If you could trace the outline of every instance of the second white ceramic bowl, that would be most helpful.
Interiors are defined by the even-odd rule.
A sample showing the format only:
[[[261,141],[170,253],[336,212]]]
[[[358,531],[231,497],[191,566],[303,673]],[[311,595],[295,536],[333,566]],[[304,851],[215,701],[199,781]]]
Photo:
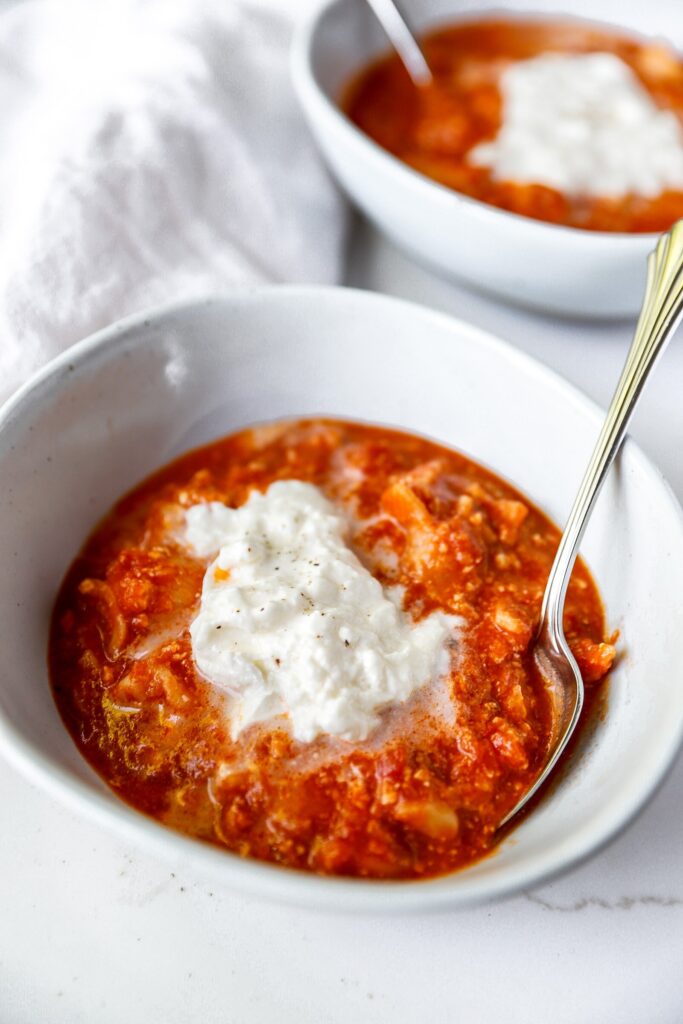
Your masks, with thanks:
[[[176,307],[125,321],[70,349],[35,378],[0,412],[0,651],[0,748],[34,781],[87,816],[191,870],[196,869],[240,890],[317,907],[368,911],[443,908],[481,901],[535,884],[593,852],[631,818],[660,782],[678,747],[683,725],[683,650],[679,620],[683,525],[678,507],[660,476],[629,441],[599,500],[583,548],[604,595],[610,627],[621,629],[621,658],[610,682],[609,712],[552,793],[489,858],[451,876],[419,883],[386,883],[323,878],[247,860],[170,831],[120,801],[82,759],[60,719],[47,682],[46,655],[50,611],[60,580],[89,532],[116,499],[146,475],[185,450],[256,421],[320,413],[396,425],[431,436],[467,452],[517,484],[557,521],[565,517],[601,420],[599,411],[559,378],[505,344],[465,324],[397,300],[342,289],[274,288],[239,291],[218,300]]]
[[[294,40],[292,66],[295,86],[312,130],[333,173],[349,196],[383,232],[408,252],[441,273],[463,279],[506,300],[565,315],[581,317],[625,317],[638,312],[644,286],[646,256],[655,245],[656,236],[590,232],[547,224],[497,209],[457,193],[413,171],[370,140],[339,109],[339,98],[345,83],[371,59],[387,49],[387,42],[365,0],[328,0],[301,26]],[[645,5],[619,0],[572,0],[570,16],[597,19],[678,44],[683,43],[683,27],[678,0],[665,0]],[[409,0],[412,22],[419,28],[493,12],[563,17],[553,0]]]

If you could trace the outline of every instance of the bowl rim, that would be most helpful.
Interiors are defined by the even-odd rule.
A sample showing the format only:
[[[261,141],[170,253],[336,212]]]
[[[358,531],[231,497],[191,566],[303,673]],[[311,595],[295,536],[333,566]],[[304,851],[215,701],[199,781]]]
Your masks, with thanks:
[[[495,216],[520,228],[538,232],[540,236],[553,237],[568,236],[574,241],[594,239],[594,245],[614,243],[623,247],[639,248],[654,247],[660,232],[621,232],[597,231],[544,221],[495,206],[451,188],[417,171],[386,150],[357,127],[320,86],[313,69],[313,55],[322,21],[332,9],[348,4],[349,0],[323,0],[300,20],[295,29],[290,50],[290,64],[293,83],[303,105],[310,99],[358,151],[364,150],[386,173],[426,196],[431,195],[443,204],[462,204],[480,216]],[[480,12],[468,12],[448,20],[462,22],[481,18],[489,14],[501,14],[500,10],[491,8]],[[576,17],[570,14],[562,14],[563,19],[608,26],[612,23]],[[516,13],[528,16],[537,12],[525,10]]]
[[[419,912],[465,908],[497,900],[543,884],[590,858],[615,838],[636,818],[669,774],[683,742],[683,715],[673,727],[647,778],[642,778],[600,815],[597,824],[584,827],[578,835],[567,836],[551,858],[543,851],[500,875],[467,881],[466,870],[422,881],[383,881],[326,877],[241,857],[170,829],[122,801],[90,768],[92,780],[100,782],[101,789],[56,763],[14,725],[0,703],[0,752],[24,777],[79,814],[176,865],[190,865],[204,875],[256,897],[323,910],[372,913]],[[172,302],[123,318],[67,349],[35,374],[0,409],[0,458],[4,446],[4,428],[20,415],[29,415],[44,394],[57,390],[75,367],[84,372],[107,351],[110,359],[127,339],[135,347],[145,345],[145,332],[175,318],[209,306],[230,307],[249,304],[256,308],[265,303],[322,302],[332,309],[336,303],[354,302],[372,310],[381,306],[400,314],[401,310],[468,340],[517,365],[527,376],[553,386],[564,400],[599,426],[603,418],[599,406],[554,371],[502,339],[467,322],[413,302],[359,289],[311,285],[264,285],[251,288],[236,287],[214,295]],[[625,444],[629,457],[674,511],[683,534],[683,511],[665,478],[629,437]]]

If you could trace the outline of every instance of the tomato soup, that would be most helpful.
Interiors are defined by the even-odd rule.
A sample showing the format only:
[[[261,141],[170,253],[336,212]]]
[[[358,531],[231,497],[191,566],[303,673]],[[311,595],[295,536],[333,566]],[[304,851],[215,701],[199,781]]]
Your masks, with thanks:
[[[475,462],[430,440],[381,427],[331,420],[304,420],[245,430],[181,457],[125,496],[90,537],[65,578],[53,615],[49,656],[54,699],[80,751],[121,798],[166,825],[244,856],[318,873],[380,879],[417,879],[451,872],[486,855],[499,840],[499,823],[529,787],[543,762],[551,729],[549,702],[528,654],[559,532],[527,498]],[[589,689],[585,719],[616,654],[606,633],[600,596],[584,564],[578,562],[570,583],[565,614],[565,632]],[[326,571],[322,556],[302,557],[324,527],[342,575]],[[284,534],[285,502],[293,496],[311,508]],[[372,707],[367,702],[373,678],[401,683],[393,698],[382,689]],[[319,673],[303,691],[294,676],[314,670]],[[195,535],[199,522],[208,523],[202,548]],[[217,524],[224,520],[231,538],[220,542]],[[321,662],[316,643],[333,654]],[[377,634],[366,624],[377,610]],[[311,653],[301,660],[302,645],[311,642]],[[382,648],[395,633],[397,649]],[[408,661],[411,643],[420,656]],[[293,642],[283,634],[300,628]]]
[[[662,232],[683,215],[683,62],[676,53],[663,45],[579,22],[519,19],[469,21],[438,29],[423,38],[424,50],[434,76],[431,85],[415,87],[395,54],[376,61],[349,83],[341,100],[344,111],[364,133],[411,168],[460,193],[511,212],[555,224],[596,231],[621,232]]]

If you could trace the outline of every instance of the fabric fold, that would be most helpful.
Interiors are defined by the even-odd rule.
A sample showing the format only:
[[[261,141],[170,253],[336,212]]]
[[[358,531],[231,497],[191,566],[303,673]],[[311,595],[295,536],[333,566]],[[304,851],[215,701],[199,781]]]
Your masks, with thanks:
[[[136,0],[99,4],[81,0],[31,0],[0,16],[0,101],[4,109],[0,159],[0,398],[4,398],[36,368],[72,343],[126,314],[170,300],[206,294],[231,285],[261,282],[337,282],[341,275],[346,216],[344,204],[317,156],[290,85],[288,60],[291,20],[253,0]]]

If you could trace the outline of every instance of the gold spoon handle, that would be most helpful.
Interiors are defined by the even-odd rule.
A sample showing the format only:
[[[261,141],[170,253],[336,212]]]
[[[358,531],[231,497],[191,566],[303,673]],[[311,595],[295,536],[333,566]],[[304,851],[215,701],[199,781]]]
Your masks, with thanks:
[[[631,346],[604,423],[565,527],[549,576],[544,596],[541,619],[554,635],[561,631],[565,596],[578,551],[590,514],[612,463],[622,443],[639,395],[653,367],[664,349],[683,313],[683,219],[660,238],[655,249],[648,257],[648,271],[644,300]]]
[[[584,686],[581,674],[564,636],[563,615],[566,592],[578,551],[590,514],[612,463],[622,443],[636,402],[649,374],[665,347],[683,312],[683,221],[679,221],[662,237],[648,259],[647,282],[643,304],[631,346],[611,403],[558,547],[545,590],[540,624],[534,651],[535,661],[556,706],[556,722],[549,749],[547,762],[533,784],[501,822],[501,826],[510,821],[538,790],[552,772],[574,731],[580,716],[584,698]]]

